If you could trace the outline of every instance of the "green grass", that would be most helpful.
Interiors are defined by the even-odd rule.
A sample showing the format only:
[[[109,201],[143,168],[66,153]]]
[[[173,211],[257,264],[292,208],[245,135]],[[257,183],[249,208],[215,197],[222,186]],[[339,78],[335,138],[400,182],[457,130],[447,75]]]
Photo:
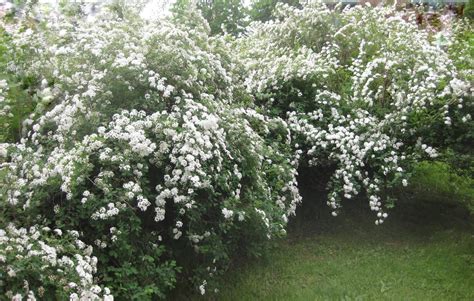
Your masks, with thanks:
[[[234,265],[227,274],[222,282],[220,293],[201,297],[191,296],[191,299],[226,300],[474,300],[474,235],[471,218],[461,209],[440,204],[420,204],[409,209],[403,208],[394,211],[391,217],[381,226],[373,225],[371,216],[364,212],[349,209],[345,215],[330,219],[326,218],[327,212],[322,212],[319,216],[315,215],[313,219],[293,222],[288,238],[278,242],[268,255],[262,258]]]
[[[362,236],[343,237],[344,235],[334,237],[316,236],[300,240],[283,242],[265,261],[255,265],[243,267],[222,289],[221,300],[381,300],[474,300],[474,270],[472,266],[472,237],[465,235],[455,235],[450,231],[434,237],[432,241],[423,244],[412,241],[385,240],[379,241]]]

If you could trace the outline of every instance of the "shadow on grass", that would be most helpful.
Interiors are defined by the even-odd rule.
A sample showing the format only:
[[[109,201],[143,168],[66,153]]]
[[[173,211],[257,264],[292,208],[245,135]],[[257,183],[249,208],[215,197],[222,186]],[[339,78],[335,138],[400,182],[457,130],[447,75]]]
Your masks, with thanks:
[[[323,174],[313,170],[306,169],[301,172],[299,180],[301,193],[303,197],[303,203],[298,207],[296,215],[290,222],[288,239],[292,240],[320,234],[340,234],[345,233],[349,236],[358,235],[376,235],[381,234],[381,238],[390,239],[391,232],[398,237],[410,239],[429,239],[433,233],[448,230],[467,232],[474,230],[474,216],[470,215],[469,210],[461,204],[450,201],[428,200],[418,201],[405,193],[400,195],[395,207],[389,211],[389,215],[384,224],[379,226],[375,225],[376,213],[370,210],[366,196],[350,200],[344,200],[342,209],[337,217],[332,217],[330,208],[326,204],[327,194],[324,189],[326,182]]]

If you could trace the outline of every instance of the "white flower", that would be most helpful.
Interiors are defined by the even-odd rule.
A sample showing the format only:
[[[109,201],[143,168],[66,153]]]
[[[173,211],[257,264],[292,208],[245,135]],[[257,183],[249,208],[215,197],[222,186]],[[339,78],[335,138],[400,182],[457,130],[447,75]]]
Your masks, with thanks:
[[[203,120],[202,120],[198,123],[206,130],[214,130],[218,128],[218,121],[219,121],[217,117],[213,115],[209,115],[207,119]]]
[[[8,144],[4,143],[0,143],[0,158],[6,158],[8,153],[7,148]]]
[[[199,290],[202,296],[203,295],[204,295],[206,291],[205,288],[207,284],[207,282],[205,279],[202,284],[199,286]]]
[[[229,219],[233,216],[234,212],[233,211],[226,208],[223,208],[222,210],[222,214],[223,214],[225,219]]]
[[[23,299],[22,295],[21,294],[18,294],[14,295],[11,299],[11,301],[22,301]]]

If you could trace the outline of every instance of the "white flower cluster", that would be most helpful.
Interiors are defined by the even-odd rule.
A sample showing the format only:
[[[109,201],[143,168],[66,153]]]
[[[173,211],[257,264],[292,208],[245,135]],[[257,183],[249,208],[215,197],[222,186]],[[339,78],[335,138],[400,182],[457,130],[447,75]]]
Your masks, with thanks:
[[[106,207],[100,207],[98,211],[94,212],[90,217],[94,220],[100,219],[105,220],[115,216],[119,214],[120,210],[120,209],[124,209],[126,205],[122,203],[118,203],[116,204],[112,203],[108,203]]]
[[[5,130],[6,132],[11,126],[10,122],[11,118],[14,118],[14,115],[12,111],[11,100],[8,96],[8,93],[10,89],[7,80],[1,78],[0,83],[0,122],[1,120],[0,138],[2,135],[6,135]],[[6,157],[6,148],[2,145],[0,145],[0,158]]]
[[[3,80],[0,80],[0,105],[2,105],[1,117],[2,116],[8,114],[9,107],[2,106],[4,105],[2,104],[6,101],[7,95],[7,93],[9,89],[7,81],[5,79],[1,79]]]
[[[92,255],[92,247],[86,245],[76,237],[79,234],[71,232],[71,241],[66,244],[60,240],[48,237],[49,228],[40,229],[36,227],[27,228],[17,228],[11,224],[4,229],[0,229],[0,267],[7,273],[2,273],[0,277],[2,286],[18,283],[23,284],[14,291],[7,291],[5,295],[13,300],[31,300],[42,299],[48,286],[52,285],[62,289],[70,300],[114,300],[108,288],[102,288],[94,282],[93,276],[97,269],[97,258]],[[62,237],[62,231],[55,229],[54,234]],[[41,287],[29,287],[36,282],[42,283]]]

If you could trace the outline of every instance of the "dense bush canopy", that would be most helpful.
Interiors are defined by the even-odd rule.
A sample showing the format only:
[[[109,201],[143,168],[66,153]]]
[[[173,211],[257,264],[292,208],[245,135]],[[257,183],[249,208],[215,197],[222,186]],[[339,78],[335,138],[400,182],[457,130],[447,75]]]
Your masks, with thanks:
[[[390,188],[407,185],[415,161],[438,157],[448,145],[466,143],[472,133],[472,60],[462,38],[470,25],[461,21],[435,34],[417,26],[414,13],[383,7],[328,8],[321,4],[309,3],[300,8],[279,4],[273,21],[252,23],[241,37],[211,36],[209,25],[196,9],[183,9],[169,18],[145,20],[131,7],[103,11],[92,18],[51,13],[38,22],[27,17],[19,22],[3,21],[1,46],[4,77],[0,79],[2,133],[0,183],[0,268],[0,293],[14,300],[42,298],[99,299],[163,299],[179,280],[191,284],[201,295],[214,288],[214,280],[236,256],[256,255],[265,240],[286,234],[286,224],[301,201],[297,180],[299,164],[321,167],[329,174],[328,203],[336,216],[343,200],[364,194],[376,216],[375,224],[383,223],[392,204]]]
[[[288,6],[278,6],[276,22],[257,23],[250,27],[248,37],[237,39],[238,55],[245,68],[244,82],[247,89],[270,116],[280,116],[287,119],[294,138],[296,147],[302,149],[310,165],[332,167],[334,171],[329,184],[328,204],[335,209],[332,215],[336,215],[342,198],[351,199],[362,191],[366,192],[372,210],[376,211],[379,218],[375,223],[382,223],[387,214],[384,203],[386,189],[398,184],[407,185],[407,175],[416,160],[439,156],[433,144],[452,130],[453,123],[467,132],[471,123],[472,102],[467,101],[472,94],[471,75],[456,69],[450,55],[429,32],[417,28],[414,12],[402,13],[386,7],[368,8],[360,6],[351,9],[335,10],[316,3],[299,9]],[[449,46],[453,43],[452,36],[443,36]],[[472,57],[465,55],[460,58],[472,64]]]

